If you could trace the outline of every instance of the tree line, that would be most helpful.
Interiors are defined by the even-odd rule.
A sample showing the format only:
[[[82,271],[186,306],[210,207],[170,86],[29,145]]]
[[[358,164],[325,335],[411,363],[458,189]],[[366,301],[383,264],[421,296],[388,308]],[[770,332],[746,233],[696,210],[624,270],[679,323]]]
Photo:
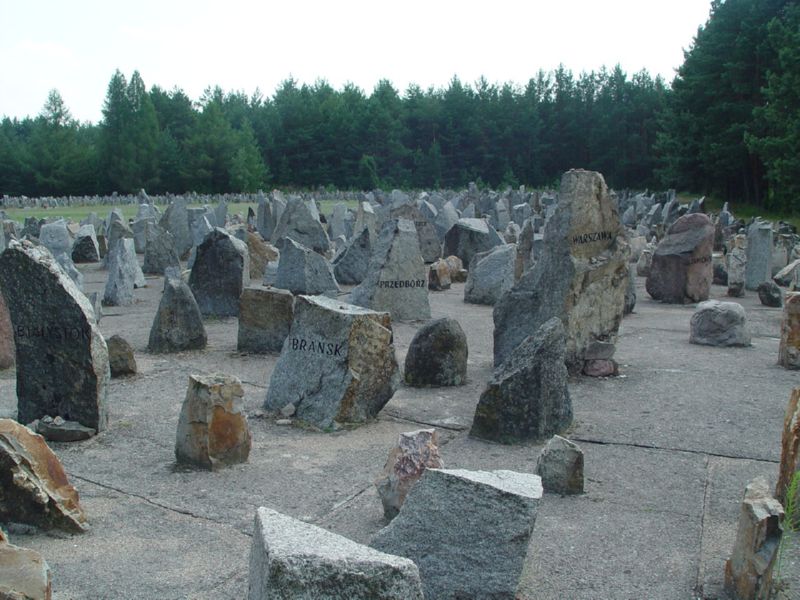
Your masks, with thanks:
[[[555,185],[564,169],[580,167],[601,171],[614,188],[671,187],[789,211],[800,191],[800,10],[795,2],[783,0],[713,0],[708,21],[699,31],[671,86],[644,71],[629,76],[619,67],[576,75],[562,66],[551,72],[540,71],[524,85],[490,83],[483,78],[471,85],[454,78],[444,87],[423,89],[413,84],[402,93],[387,80],[380,81],[369,95],[353,84],[335,90],[324,79],[308,85],[287,78],[270,97],[211,87],[195,102],[180,89],[147,88],[140,74],[112,74],[99,124],[81,123],[72,118],[58,91],[51,91],[39,116],[0,121],[0,194],[46,195],[132,193],[142,187],[153,193],[254,191],[265,187],[302,188],[329,186],[343,189],[464,187],[471,180],[487,186]]]

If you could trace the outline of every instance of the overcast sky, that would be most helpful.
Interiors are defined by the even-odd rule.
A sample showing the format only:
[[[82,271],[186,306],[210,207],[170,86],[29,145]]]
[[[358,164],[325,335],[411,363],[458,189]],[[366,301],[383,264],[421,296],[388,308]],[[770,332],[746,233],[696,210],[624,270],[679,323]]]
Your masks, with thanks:
[[[50,89],[58,89],[75,118],[98,122],[108,83],[116,68],[128,77],[138,69],[147,86],[180,87],[194,100],[211,84],[250,94],[258,88],[268,96],[288,77],[310,84],[321,77],[337,88],[350,81],[369,93],[380,78],[388,79],[402,92],[410,83],[443,88],[454,75],[471,84],[481,76],[493,83],[526,83],[539,69],[552,70],[562,63],[576,74],[618,64],[629,74],[644,69],[671,81],[699,26],[707,21],[710,0],[460,0],[298,0],[275,2],[251,0],[141,0],[123,3],[110,0],[0,0],[0,115],[22,117],[39,113]]]

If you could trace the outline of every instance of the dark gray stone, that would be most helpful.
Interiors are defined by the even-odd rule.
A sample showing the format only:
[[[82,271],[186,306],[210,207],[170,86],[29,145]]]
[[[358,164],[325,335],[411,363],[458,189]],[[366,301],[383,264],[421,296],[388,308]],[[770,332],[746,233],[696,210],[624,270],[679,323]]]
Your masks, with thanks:
[[[525,339],[494,372],[478,403],[470,435],[502,443],[512,443],[531,440],[540,441],[564,431],[571,425],[573,416],[572,406],[567,384],[567,370],[565,364],[565,330],[560,320],[554,317],[543,324],[536,334]]]
[[[168,268],[165,274],[164,291],[149,334],[148,350],[153,353],[167,353],[201,349],[206,348],[207,338],[200,311],[189,286],[180,278],[180,274]]]
[[[192,239],[189,227],[188,216],[188,212],[186,206],[186,201],[181,197],[176,197],[170,204],[159,222],[160,226],[172,235],[178,256],[182,258],[186,256],[192,247]]]
[[[58,416],[54,418],[46,416],[34,422],[36,424],[35,431],[48,441],[65,443],[86,440],[97,434],[96,430],[82,425],[76,421],[67,421]]]
[[[443,253],[446,256],[454,255],[459,257],[465,265],[469,265],[474,255],[483,252],[487,251],[504,242],[497,234],[493,227],[483,219],[467,218],[462,218],[445,234]]]
[[[275,287],[287,290],[295,294],[304,294],[313,295],[322,294],[334,296],[340,291],[333,274],[332,266],[324,257],[290,238],[284,238],[279,244],[280,255],[275,283]]]
[[[783,293],[780,287],[773,281],[768,281],[760,284],[757,289],[759,300],[763,306],[779,308],[783,306]]]
[[[628,315],[633,313],[637,301],[636,286],[636,276],[635,267],[631,264],[629,264],[629,268],[628,285],[626,289],[625,295],[623,315]]]
[[[40,229],[39,242],[49,250],[57,262],[64,271],[73,281],[79,289],[83,290],[83,276],[81,272],[77,270],[71,257],[72,237],[63,219],[55,222],[41,225]]]
[[[145,245],[144,260],[142,268],[143,273],[163,275],[167,268],[172,267],[180,268],[180,261],[177,253],[173,236],[166,230],[154,223],[147,223],[145,233]]]
[[[232,236],[220,228],[214,228],[197,248],[197,254],[189,279],[189,285],[202,315],[224,317],[238,315],[239,300],[242,290],[249,282],[249,258],[246,244]]]
[[[367,274],[372,252],[371,236],[369,228],[365,227],[336,255],[332,262],[334,277],[339,284],[350,285],[356,285],[361,283]]]
[[[78,263],[95,263],[100,261],[99,247],[94,227],[91,223],[81,226],[76,236],[76,238],[72,246],[71,255],[73,262]]]
[[[313,200],[305,200],[299,198],[290,198],[271,236],[271,242],[276,243],[283,238],[287,237],[320,254],[325,254],[330,248],[330,241],[326,232],[320,221],[319,213]]]
[[[3,291],[13,324],[16,349],[17,377],[18,421],[27,423],[47,415],[73,420],[98,431],[104,430],[108,420],[106,400],[109,372],[107,346],[96,325],[94,313],[89,301],[60,268],[47,250],[25,241],[12,243],[0,257],[0,287]]]
[[[136,374],[137,370],[137,366],[134,355],[133,348],[125,339],[118,335],[114,335],[107,340],[110,370],[112,378],[127,376]]]
[[[296,419],[321,429],[332,428],[344,423],[362,423],[376,416],[393,395],[399,380],[398,366],[395,358],[390,316],[386,313],[379,313],[321,296],[297,296],[292,326],[272,375],[265,403],[265,410],[277,413],[290,404],[294,405]]]
[[[556,434],[548,442],[538,457],[536,467],[534,472],[542,478],[542,484],[545,492],[565,495],[582,494],[584,490],[584,453],[576,444]]]
[[[699,302],[708,299],[713,275],[712,251],[713,247],[714,227],[708,216],[700,213],[682,216],[670,227],[664,239],[660,242],[653,255],[649,274],[646,281],[646,290],[653,299],[661,302],[682,304]]]
[[[442,246],[437,234],[434,226],[421,212],[418,208],[410,205],[405,205],[391,211],[391,218],[405,218],[413,222],[416,229],[421,253],[424,262],[429,263],[434,262],[442,256]]]
[[[258,353],[280,352],[290,329],[293,318],[294,297],[290,291],[280,289],[246,288],[241,292],[238,325],[237,349],[241,352]]]
[[[495,305],[503,295],[512,288],[515,282],[515,266],[517,258],[516,244],[505,244],[496,247],[491,250],[474,255],[469,267],[464,294],[464,301],[476,304]]]
[[[146,230],[148,225],[157,223],[157,218],[141,218],[133,221],[131,224],[131,229],[133,236],[135,250],[137,254],[144,254],[146,246]]]
[[[416,229],[411,221],[402,218],[388,220],[382,228],[372,255],[367,276],[361,284],[351,291],[351,302],[356,305],[381,311],[389,311],[393,320],[430,319],[430,307],[428,297],[427,269],[420,253]]]
[[[582,371],[585,349],[596,340],[615,341],[623,314],[625,292],[628,285],[628,266],[629,248],[626,235],[602,177],[599,173],[574,169],[563,174],[558,203],[545,228],[543,251],[534,266],[524,274],[514,287],[501,298],[494,308],[494,366],[500,366],[522,340],[535,333],[542,324],[556,316],[565,324],[567,339],[566,361],[573,372]]]
[[[405,361],[405,381],[407,385],[416,387],[431,386],[452,386],[463,385],[466,381],[468,350],[466,335],[457,320],[450,318],[442,318],[428,322],[416,332],[410,344]]]
[[[282,599],[311,600],[423,600],[422,587],[417,566],[410,560],[377,551],[314,525],[297,520],[264,507],[257,509],[250,558],[248,600],[278,600]]]
[[[514,600],[542,494],[541,480],[538,476],[510,471],[481,471],[426,469],[419,481],[412,487],[399,513],[388,526],[377,533],[370,545],[374,548],[411,559],[419,569],[425,598],[429,600],[450,599],[479,599]]]

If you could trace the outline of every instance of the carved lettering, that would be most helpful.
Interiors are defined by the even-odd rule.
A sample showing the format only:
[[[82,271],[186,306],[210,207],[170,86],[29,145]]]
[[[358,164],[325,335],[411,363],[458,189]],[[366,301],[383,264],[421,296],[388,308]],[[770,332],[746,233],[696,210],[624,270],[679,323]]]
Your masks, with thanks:
[[[60,341],[60,340],[77,341],[82,339],[88,341],[91,337],[90,330],[85,330],[76,326],[69,326],[53,324],[46,324],[32,326],[20,325],[16,326],[14,330],[15,336],[19,338],[41,338]]]
[[[424,280],[387,280],[378,282],[378,287],[381,288],[397,289],[404,288],[422,288],[426,287],[426,281]]]
[[[606,231],[600,231],[574,235],[572,239],[572,244],[583,244],[602,241],[609,241],[613,239],[612,232]]]
[[[320,340],[308,340],[300,338],[291,338],[290,343],[291,350],[296,351],[318,354],[328,356],[337,356],[341,358],[342,344],[331,343]]]

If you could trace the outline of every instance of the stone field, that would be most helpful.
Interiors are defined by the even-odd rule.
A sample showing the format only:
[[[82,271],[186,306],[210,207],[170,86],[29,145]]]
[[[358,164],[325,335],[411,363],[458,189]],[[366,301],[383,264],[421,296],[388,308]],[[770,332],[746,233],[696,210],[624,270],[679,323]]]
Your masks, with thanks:
[[[796,233],[777,233],[770,245],[763,222],[753,222],[749,253],[727,207],[713,219],[665,197],[611,196],[600,174],[570,170],[559,192],[505,199],[471,190],[447,200],[436,192],[416,200],[399,191],[321,217],[313,200],[273,195],[233,228],[223,208],[189,211],[176,200],[160,219],[145,210],[129,229],[119,215],[80,228],[71,256],[64,222],[44,225],[40,241],[12,242],[0,260],[0,279],[14,322],[17,366],[0,371],[0,599],[18,560],[30,568],[25,598],[49,598],[40,560],[47,561],[54,599],[426,598],[581,599],[723,599],[731,589],[753,599],[774,581],[775,598],[800,598],[800,534],[784,534],[782,554],[776,558],[783,508],[771,492],[785,494],[799,461],[800,337],[800,264]],[[778,265],[791,291],[757,292]],[[19,418],[49,439],[47,443],[11,420]],[[275,284],[290,281],[295,297]],[[47,328],[31,322],[46,314]]]

